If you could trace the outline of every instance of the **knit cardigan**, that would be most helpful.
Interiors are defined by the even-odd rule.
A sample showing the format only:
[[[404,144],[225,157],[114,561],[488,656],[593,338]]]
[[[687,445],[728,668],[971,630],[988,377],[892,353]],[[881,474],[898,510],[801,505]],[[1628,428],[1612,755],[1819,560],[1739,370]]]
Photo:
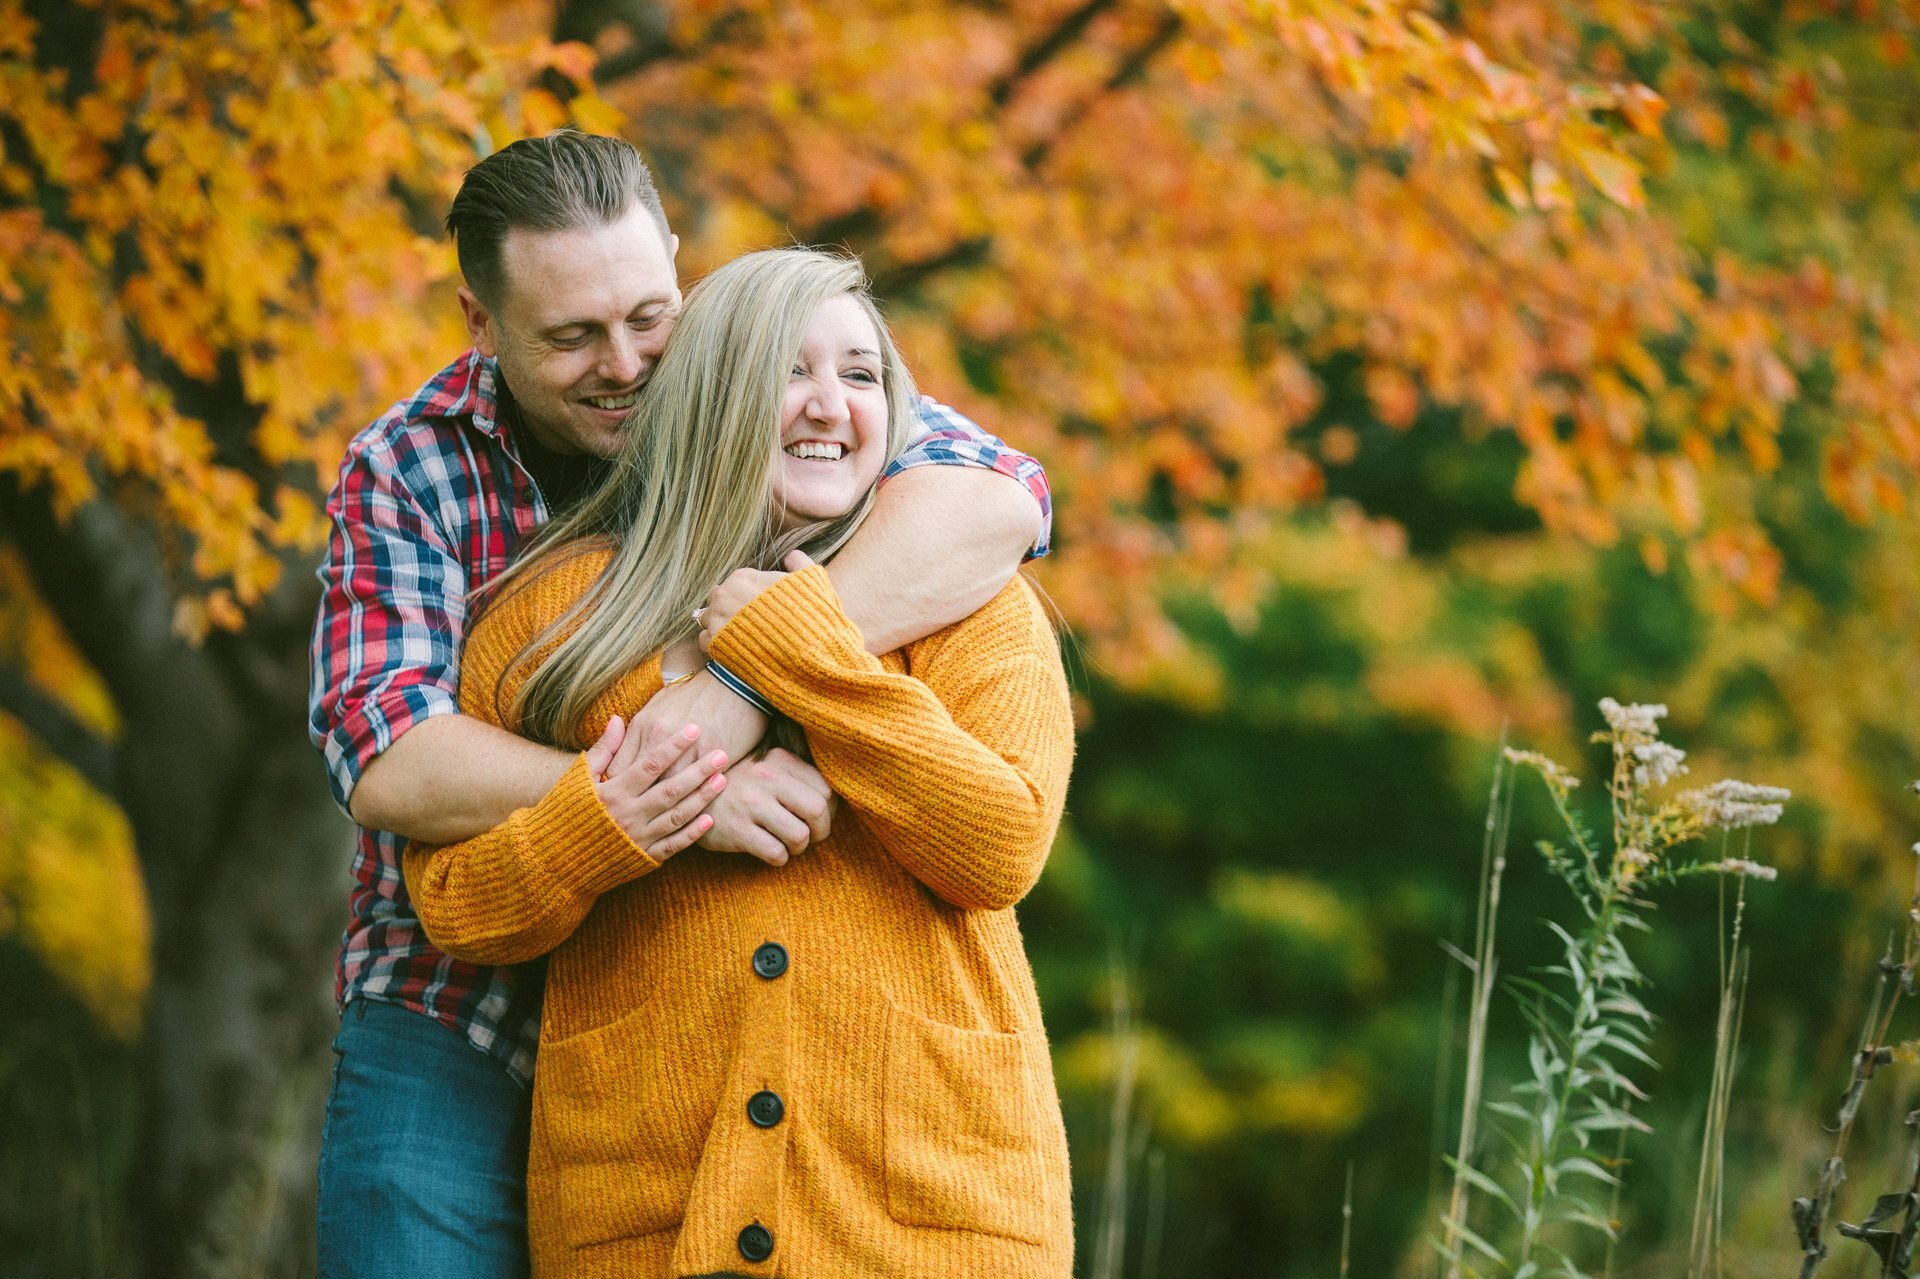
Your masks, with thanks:
[[[479,839],[436,849],[414,845],[403,859],[408,889],[431,940],[459,958],[501,965],[550,953],[528,1176],[528,1228],[536,1277],[764,1275],[800,1279],[1070,1279],[1073,1249],[1067,1146],[1038,1002],[1013,908],[1038,878],[1061,816],[1073,749],[1071,712],[1056,640],[1032,590],[1019,578],[968,619],[885,657],[869,656],[820,567],[783,577],[736,614],[715,638],[710,652],[805,729],[815,763],[842,802],[830,836],[782,867],[696,848],[655,863],[607,815],[581,756],[543,800]],[[463,658],[462,711],[494,722],[515,691],[512,657],[585,591],[606,560],[595,553],[558,566],[488,612],[471,633]],[[631,673],[590,710],[580,737],[591,740],[612,713],[631,713],[662,686],[657,657]]]

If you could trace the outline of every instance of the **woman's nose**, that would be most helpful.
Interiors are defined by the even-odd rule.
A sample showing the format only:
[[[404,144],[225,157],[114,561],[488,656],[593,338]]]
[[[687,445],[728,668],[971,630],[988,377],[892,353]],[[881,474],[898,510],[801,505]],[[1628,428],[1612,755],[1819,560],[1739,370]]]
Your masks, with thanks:
[[[814,421],[836,424],[846,420],[847,416],[846,396],[837,379],[827,378],[818,381],[809,403],[809,415]]]

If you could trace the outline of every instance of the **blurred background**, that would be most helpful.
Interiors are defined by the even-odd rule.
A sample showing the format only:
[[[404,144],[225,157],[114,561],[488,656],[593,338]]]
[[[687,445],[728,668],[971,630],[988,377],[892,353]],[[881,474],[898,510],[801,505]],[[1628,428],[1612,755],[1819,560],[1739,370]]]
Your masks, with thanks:
[[[1033,570],[1062,610],[1082,729],[1066,830],[1022,917],[1046,1009],[1074,1152],[1082,1273],[1100,1277],[1336,1276],[1351,1173],[1350,1274],[1425,1276],[1457,1121],[1468,978],[1441,943],[1470,948],[1487,793],[1501,736],[1581,767],[1601,824],[1597,699],[1663,702],[1698,781],[1733,774],[1794,789],[1786,820],[1753,847],[1781,878],[1747,888],[1752,968],[1728,1137],[1725,1274],[1780,1274],[1799,1261],[1786,1205],[1815,1180],[1880,958],[1909,903],[1920,757],[1920,553],[1911,506],[1920,454],[1920,5],[1911,0],[1340,0],[427,3],[423,0],[0,0],[0,1274],[27,1276],[311,1274],[311,1200],[350,841],[304,733],[306,648],[327,493],[349,435],[463,349],[441,216],[466,166],[512,139],[566,124],[630,137],[656,164],[689,278],[745,249],[799,240],[862,254],[923,386],[1047,463],[1057,500],[1056,552]],[[1660,1023],[1617,1218],[1616,1275],[1682,1275],[1712,1063],[1720,901],[1712,884],[1683,884],[1634,943]],[[1547,961],[1569,903],[1529,849],[1556,829],[1539,787],[1520,790],[1499,940],[1503,974]],[[1908,1066],[1893,1065],[1861,1111],[1840,1217],[1907,1183]],[[1489,1097],[1523,1070],[1524,1023],[1503,997],[1491,1023]],[[1840,1239],[1823,1276],[1879,1273],[1866,1249]]]

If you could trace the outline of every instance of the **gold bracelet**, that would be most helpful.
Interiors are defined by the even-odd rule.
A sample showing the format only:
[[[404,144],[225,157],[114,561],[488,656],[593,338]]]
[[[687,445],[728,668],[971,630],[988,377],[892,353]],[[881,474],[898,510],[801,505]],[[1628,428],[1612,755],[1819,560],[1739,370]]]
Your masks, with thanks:
[[[701,672],[703,668],[697,668],[663,681],[662,691],[692,679]]]

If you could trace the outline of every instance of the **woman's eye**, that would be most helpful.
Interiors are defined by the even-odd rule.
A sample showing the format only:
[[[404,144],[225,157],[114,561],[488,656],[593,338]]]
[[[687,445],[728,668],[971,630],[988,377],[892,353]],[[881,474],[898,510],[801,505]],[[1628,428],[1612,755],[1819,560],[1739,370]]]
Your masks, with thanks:
[[[863,369],[856,369],[851,371],[846,375],[851,379],[856,380],[869,385],[874,384],[877,380],[871,372]]]

